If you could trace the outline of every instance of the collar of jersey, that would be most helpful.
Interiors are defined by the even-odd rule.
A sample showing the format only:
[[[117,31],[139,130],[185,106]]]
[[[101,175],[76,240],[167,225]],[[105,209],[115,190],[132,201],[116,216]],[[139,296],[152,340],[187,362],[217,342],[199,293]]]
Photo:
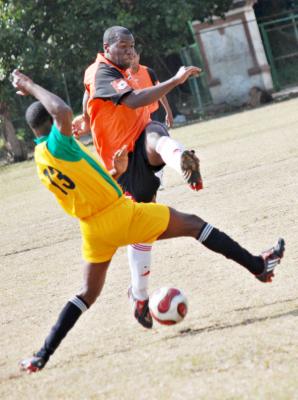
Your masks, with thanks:
[[[101,63],[109,64],[110,65],[116,69],[125,76],[126,72],[126,70],[121,69],[121,68],[108,59],[104,56],[104,53],[98,53],[97,56],[97,61]]]
[[[34,140],[35,143],[38,144],[39,144],[47,140],[49,135],[43,135],[45,136],[36,137]]]

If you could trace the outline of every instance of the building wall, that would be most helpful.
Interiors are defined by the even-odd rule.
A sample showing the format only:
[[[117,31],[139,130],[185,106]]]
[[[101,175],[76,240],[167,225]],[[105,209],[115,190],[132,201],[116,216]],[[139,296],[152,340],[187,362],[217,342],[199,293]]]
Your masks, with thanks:
[[[273,87],[270,70],[266,57],[259,30],[252,5],[253,4],[237,7],[226,14],[226,20],[215,19],[213,24],[201,23],[197,21],[193,21],[193,30],[201,51],[208,83],[213,101],[216,104],[226,103],[234,105],[241,105],[245,103],[249,100],[249,92],[252,87],[258,87],[265,90],[270,91]]]

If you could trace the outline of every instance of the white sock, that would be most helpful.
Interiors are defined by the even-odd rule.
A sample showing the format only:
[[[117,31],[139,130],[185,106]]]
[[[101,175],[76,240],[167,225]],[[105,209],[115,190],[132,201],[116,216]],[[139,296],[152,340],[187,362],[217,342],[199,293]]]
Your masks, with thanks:
[[[151,262],[151,253],[152,245],[148,244],[143,244],[139,243],[137,244],[129,245],[127,248],[128,257],[131,274],[132,291],[133,297],[139,300],[144,300],[148,299],[148,287],[150,270]]]
[[[182,173],[181,166],[181,154],[183,153],[184,149],[183,145],[171,138],[167,136],[163,136],[158,139],[156,147],[156,152],[159,153],[166,165],[167,165],[175,170],[180,174]]]

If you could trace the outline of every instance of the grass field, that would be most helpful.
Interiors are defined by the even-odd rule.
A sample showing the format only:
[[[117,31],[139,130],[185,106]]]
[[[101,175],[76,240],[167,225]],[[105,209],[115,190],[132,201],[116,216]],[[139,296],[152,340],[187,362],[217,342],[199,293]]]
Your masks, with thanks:
[[[76,221],[65,215],[53,198],[38,181],[33,161],[0,168],[0,246],[1,326],[0,399],[49,399],[176,400],[273,399],[290,400],[298,398],[298,281],[295,273],[298,259],[298,99],[289,101],[215,120],[174,130],[172,135],[199,152],[205,189],[195,194],[185,186],[178,175],[167,168],[165,175],[166,190],[159,192],[159,200],[180,210],[195,213],[226,232],[256,254],[272,245],[279,236],[283,236],[287,244],[286,254],[272,284],[262,284],[241,267],[208,250],[189,238],[159,242],[154,247],[150,290],[169,284],[179,287],[188,295],[189,313],[184,322],[174,327],[155,326],[152,331],[145,331],[134,321],[126,295],[130,279],[125,249],[120,249],[114,258],[103,293],[96,303],[79,321],[42,372],[33,376],[18,372],[18,361],[39,348],[63,305],[79,289],[82,277],[79,228]]]

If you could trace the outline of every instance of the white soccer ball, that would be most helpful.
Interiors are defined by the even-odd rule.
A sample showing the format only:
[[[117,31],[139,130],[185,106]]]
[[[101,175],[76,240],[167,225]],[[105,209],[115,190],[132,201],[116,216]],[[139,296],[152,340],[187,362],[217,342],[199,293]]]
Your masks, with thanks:
[[[182,321],[186,315],[188,310],[188,302],[186,297],[181,290],[176,288],[170,287],[162,287],[153,292],[153,293],[149,298],[149,309],[152,316],[155,320],[161,324],[166,325],[171,325],[176,324]]]

